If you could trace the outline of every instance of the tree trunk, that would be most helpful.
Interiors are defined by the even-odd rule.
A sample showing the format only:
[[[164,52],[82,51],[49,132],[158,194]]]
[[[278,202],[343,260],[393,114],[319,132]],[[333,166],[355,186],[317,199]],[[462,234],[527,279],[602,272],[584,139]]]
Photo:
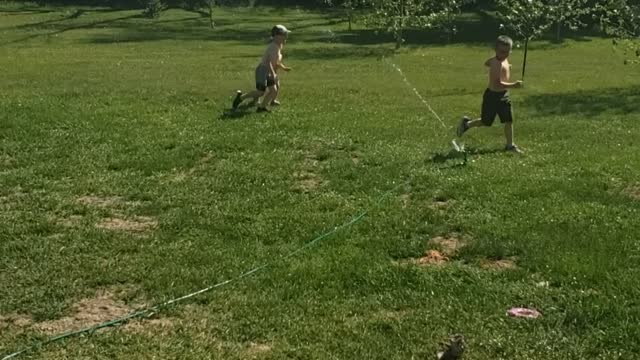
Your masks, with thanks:
[[[562,25],[559,21],[557,24],[556,34],[556,38],[557,42],[561,42],[562,38],[561,37],[561,33]]]
[[[348,31],[352,31],[352,14],[349,10],[347,14],[348,18]]]
[[[402,44],[402,40],[404,23],[404,18],[405,14],[404,9],[404,0],[401,0],[400,5],[399,23],[396,30],[396,44],[395,48],[396,50],[400,48]]]
[[[206,3],[208,4],[209,14],[210,25],[212,29],[215,28],[215,23],[213,17],[213,9],[214,5],[212,0],[210,0]]]
[[[522,76],[521,80],[524,81],[525,75],[526,66],[527,60],[528,48],[529,38],[528,38],[526,39],[525,40],[525,48],[523,64],[522,71]]]

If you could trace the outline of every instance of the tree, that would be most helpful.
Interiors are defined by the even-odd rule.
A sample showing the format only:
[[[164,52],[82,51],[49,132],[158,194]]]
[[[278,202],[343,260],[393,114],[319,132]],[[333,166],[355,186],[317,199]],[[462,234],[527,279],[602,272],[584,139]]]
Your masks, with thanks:
[[[209,18],[210,23],[210,27],[213,29],[215,27],[215,23],[213,17],[214,6],[216,5],[216,0],[203,0],[205,4],[207,7]]]
[[[525,41],[525,50],[522,71],[522,78],[524,81],[527,59],[528,49],[528,45],[531,39],[541,36],[553,23],[553,18],[550,16],[548,7],[543,1],[535,0],[502,0],[499,6],[499,14],[505,23],[503,26],[513,31]]]
[[[433,12],[430,16],[430,22],[432,26],[439,29],[444,32],[447,38],[447,42],[451,42],[453,38],[457,33],[458,30],[455,21],[460,14],[463,6],[468,5],[475,2],[475,0],[440,0],[442,1],[435,2]]]
[[[145,8],[143,11],[143,15],[150,18],[155,18],[159,17],[161,13],[166,7],[166,5],[161,1],[163,0],[145,0],[144,2]]]
[[[574,31],[587,25],[582,21],[594,11],[589,0],[548,0],[548,13],[551,19],[555,23],[556,29],[556,40],[559,42],[562,38],[561,32],[563,27],[566,27]]]
[[[609,35],[614,36],[614,46],[621,48],[626,56],[625,63],[640,63],[640,3],[626,0],[605,0],[598,6],[598,10],[601,16],[601,20],[603,27]]]
[[[182,6],[190,11],[193,11],[198,13],[209,18],[210,25],[212,29],[215,28],[215,22],[213,16],[214,12],[214,8],[220,0],[183,0]],[[206,8],[206,12],[202,11],[202,7]]]
[[[353,18],[356,10],[366,5],[367,0],[324,0],[324,2],[330,6],[343,8],[348,21],[348,30],[351,31],[352,27]]]
[[[432,2],[428,0],[370,0],[373,11],[365,18],[367,26],[381,28],[393,35],[396,43],[396,49],[400,48],[404,41],[403,37],[403,33],[407,28],[414,27],[419,27],[423,28],[432,26],[430,13]]]

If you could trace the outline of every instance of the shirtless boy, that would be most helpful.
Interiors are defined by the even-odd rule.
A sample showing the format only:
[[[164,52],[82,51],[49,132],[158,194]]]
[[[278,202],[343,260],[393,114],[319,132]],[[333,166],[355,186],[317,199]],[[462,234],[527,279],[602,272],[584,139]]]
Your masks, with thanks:
[[[278,70],[290,71],[292,69],[282,64],[282,50],[286,42],[287,36],[290,31],[282,25],[277,25],[272,28],[271,33],[272,39],[267,48],[259,64],[255,70],[256,90],[249,93],[243,94],[239,89],[233,103],[232,107],[235,111],[241,103],[248,98],[252,98],[253,102],[257,102],[260,97],[264,96],[258,105],[257,112],[270,112],[267,106],[279,105],[276,99],[278,94],[279,88]]]
[[[504,125],[504,132],[506,140],[505,150],[519,153],[523,152],[513,143],[513,126],[512,128],[513,116],[510,95],[508,90],[514,88],[520,88],[524,85],[522,81],[510,82],[510,65],[508,60],[513,44],[512,39],[506,36],[501,36],[497,39],[495,48],[496,56],[486,61],[485,66],[489,67],[489,83],[488,87],[484,93],[481,114],[481,118],[472,120],[465,116],[462,120],[457,130],[457,135],[462,136],[469,128],[484,126],[491,126],[497,114]]]

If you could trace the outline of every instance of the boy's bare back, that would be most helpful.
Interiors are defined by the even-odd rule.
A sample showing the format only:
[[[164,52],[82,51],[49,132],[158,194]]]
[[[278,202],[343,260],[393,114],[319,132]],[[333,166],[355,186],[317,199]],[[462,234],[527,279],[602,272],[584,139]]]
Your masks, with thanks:
[[[269,67],[270,65],[275,69],[277,65],[281,60],[282,57],[281,52],[281,46],[274,42],[271,42],[268,46],[261,60],[261,64]]]

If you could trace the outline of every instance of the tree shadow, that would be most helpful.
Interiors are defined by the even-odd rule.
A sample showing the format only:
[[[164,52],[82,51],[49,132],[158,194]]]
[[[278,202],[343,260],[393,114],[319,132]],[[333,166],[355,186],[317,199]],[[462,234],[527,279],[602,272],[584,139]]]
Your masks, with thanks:
[[[103,13],[120,11],[121,10],[105,9],[94,9],[90,10],[82,9],[77,9],[67,15],[62,15],[61,13],[61,18],[47,20],[35,23],[29,23],[7,28],[5,29],[33,29],[58,24],[65,21],[79,18],[81,16],[88,13],[97,12]]]
[[[49,13],[56,12],[56,10],[48,9],[35,9],[24,7],[25,8],[13,9],[0,9],[0,14],[7,15],[23,15],[44,14]]]
[[[394,51],[390,46],[350,46],[346,47],[336,46],[332,47],[328,46],[320,46],[318,47],[297,49],[289,54],[287,52],[287,58],[295,60],[324,59],[329,60],[335,59],[354,58],[376,57],[379,58],[392,55]]]
[[[636,85],[624,88],[614,88],[583,90],[573,92],[563,93],[533,95],[526,97],[523,101],[522,106],[527,107],[533,110],[541,116],[547,116],[573,114],[579,114],[588,117],[594,117],[603,114],[628,114],[640,112],[640,85]]]
[[[293,31],[297,31],[306,29],[314,27],[331,26],[337,25],[346,22],[342,19],[338,18],[332,18],[324,17],[320,19],[322,19],[326,21],[319,23],[309,23],[302,25],[297,25],[294,23],[292,23],[291,28]],[[307,21],[309,20],[305,20],[305,22]]]
[[[499,30],[499,20],[489,13],[483,12],[473,14],[473,16],[461,16],[452,23],[459,31],[450,37],[438,29],[408,29],[403,32],[404,45],[437,45],[458,44],[462,43],[470,45],[486,45],[492,43],[494,39],[502,33]],[[355,45],[369,45],[394,42],[393,36],[381,29],[360,29],[352,31],[344,31],[337,33],[338,42]]]
[[[161,28],[149,26],[124,26],[121,33],[110,35],[96,35],[86,41],[93,44],[104,44],[134,42],[160,41],[164,40],[197,41],[229,41],[246,42],[254,44],[267,43],[268,39],[265,35],[265,32],[260,30],[242,30],[228,29],[211,31],[207,25],[208,31],[197,26],[193,26],[188,28],[178,29]],[[197,19],[185,19],[182,21],[171,21],[175,23],[181,22],[183,23],[196,23],[203,20]]]
[[[207,12],[199,10],[183,10],[187,17],[176,18],[176,13],[172,13],[172,18],[165,20],[123,21],[135,18],[143,18],[142,15],[133,15],[72,26],[63,21],[81,17],[86,13],[97,11],[104,12],[121,11],[117,9],[86,9],[79,10],[61,19],[51,19],[38,23],[15,26],[19,29],[45,27],[53,32],[32,35],[0,45],[25,41],[42,36],[56,35],[70,30],[85,29],[107,26],[120,31],[112,35],[102,33],[89,36],[85,41],[94,44],[102,44],[167,40],[198,41],[228,41],[255,44],[266,43],[269,38],[269,26],[265,14],[280,13],[286,14],[287,9],[275,11],[241,12],[230,18],[214,14],[215,28],[211,29]],[[295,56],[304,59],[318,58],[327,59],[354,57],[386,56],[392,54],[392,47],[388,44],[394,42],[392,35],[382,31],[371,29],[364,29],[351,31],[341,30],[332,31],[332,27],[345,21],[341,18],[336,18],[333,12],[324,12],[319,14],[315,13],[303,18],[292,19],[288,22],[294,31],[289,43],[306,42],[351,45],[372,45],[376,47],[331,47],[315,50],[303,49]],[[449,40],[456,44],[489,45],[499,33],[499,21],[488,12],[461,15],[455,24],[460,31],[450,40],[441,31],[432,29],[428,30],[411,29],[404,32],[405,45],[412,46],[449,44]],[[564,44],[543,44],[536,42],[531,47],[553,46],[558,47]],[[251,24],[251,28],[239,28],[237,24]],[[265,28],[261,28],[261,24],[264,19]]]
[[[141,23],[125,23],[113,24],[113,28],[118,28],[122,31],[116,35],[99,35],[88,39],[88,43],[103,44],[125,42],[136,42],[170,40],[197,41],[229,41],[256,44],[266,44],[269,40],[269,28],[259,29],[260,28],[243,29],[227,26],[244,22],[242,18],[232,20],[214,20],[216,24],[214,30],[210,26],[209,19],[199,15],[194,17],[166,20],[155,20],[147,24]],[[298,42],[331,42],[335,38],[320,31],[300,31],[289,44],[294,44]],[[331,25],[340,21],[319,18],[324,22],[314,22],[306,24],[296,29],[320,26]]]
[[[58,35],[69,31],[83,29],[90,29],[102,26],[116,23],[122,21],[135,18],[140,18],[143,16],[140,14],[134,14],[132,15],[124,16],[116,18],[72,26],[63,26],[53,31],[31,35],[14,40],[8,41],[9,42],[0,43],[0,46],[4,46],[12,44],[24,42],[37,38],[42,37],[46,37]]]

